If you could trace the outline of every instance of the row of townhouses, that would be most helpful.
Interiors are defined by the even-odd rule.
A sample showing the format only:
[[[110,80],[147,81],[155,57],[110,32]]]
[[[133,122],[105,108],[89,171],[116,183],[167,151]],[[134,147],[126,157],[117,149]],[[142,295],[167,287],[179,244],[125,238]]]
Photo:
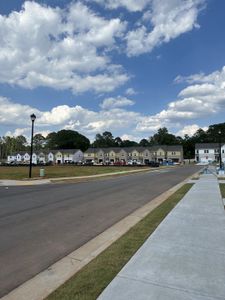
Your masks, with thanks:
[[[84,158],[84,154],[81,150],[77,149],[68,149],[64,150],[60,149],[62,150],[56,150],[42,151],[34,152],[32,156],[32,162],[33,164],[44,163],[42,164],[49,163],[58,164],[71,163],[82,162]],[[8,163],[16,162],[17,163],[29,163],[30,159],[30,154],[27,152],[23,151],[23,152],[16,153],[12,155],[7,158]]]
[[[221,158],[222,162],[225,162],[225,143],[220,143],[222,144],[216,143],[199,143],[195,145],[195,161],[198,162],[208,163],[211,162],[219,162],[220,150],[221,148]]]
[[[84,162],[89,163],[114,163],[121,162],[125,163],[132,162],[139,162],[142,164],[148,164],[148,162],[153,161],[161,162],[166,161],[178,162],[179,163],[183,161],[183,147],[179,145],[172,146],[158,145],[160,146],[144,147],[108,148],[90,148],[83,152],[79,149],[59,150],[54,150],[34,152],[32,158],[33,164],[44,163],[52,163],[56,164]],[[8,157],[8,163],[16,162],[17,163],[28,163],[30,160],[30,154],[26,152],[20,152],[15,154]]]
[[[137,147],[115,148],[90,148],[84,153],[84,157],[86,162],[106,163],[108,162],[113,163],[120,162],[124,162],[126,163],[130,161],[139,162],[143,164],[147,164],[148,162],[153,161],[161,162],[165,160],[169,160],[175,162],[183,162],[183,147],[179,145],[175,146],[169,146],[161,145],[163,146],[141,147]]]

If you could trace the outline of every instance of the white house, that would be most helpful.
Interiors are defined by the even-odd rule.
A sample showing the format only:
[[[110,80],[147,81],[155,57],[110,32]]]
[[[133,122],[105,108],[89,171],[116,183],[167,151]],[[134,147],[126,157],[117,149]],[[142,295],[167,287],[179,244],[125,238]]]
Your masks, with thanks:
[[[54,163],[54,155],[53,151],[50,151],[47,156],[47,161],[53,163]]]
[[[75,163],[80,162],[82,162],[84,158],[84,154],[81,150],[77,149],[76,150],[74,154],[73,159],[73,160]]]
[[[33,164],[37,164],[38,160],[38,155],[35,153],[33,153],[32,156],[32,162]],[[30,155],[29,156],[30,158]]]
[[[57,151],[55,154],[55,161],[57,164],[61,164],[64,163],[63,153],[61,151]]]
[[[225,161],[225,145],[224,143],[218,144],[220,143],[199,143],[195,145],[195,161],[198,162],[208,163],[213,162],[219,162],[220,148],[221,150],[221,159],[224,163]]]
[[[18,161],[17,160],[17,156],[15,155],[10,155],[12,156],[7,156],[7,162],[10,163]]]
[[[38,162],[41,163],[45,164],[46,162],[46,154],[43,152],[39,152],[38,157]]]
[[[84,158],[84,156],[83,152],[79,149],[61,149],[59,150],[51,150],[47,151],[33,152],[32,157],[32,162],[33,164],[44,163],[44,164],[49,162],[54,163],[60,164],[67,163],[73,163],[82,162]],[[7,161],[8,163],[15,162],[19,164],[24,164],[22,163],[28,164],[30,161],[30,154],[27,152],[23,151],[23,152],[16,153],[11,155],[7,157]]]

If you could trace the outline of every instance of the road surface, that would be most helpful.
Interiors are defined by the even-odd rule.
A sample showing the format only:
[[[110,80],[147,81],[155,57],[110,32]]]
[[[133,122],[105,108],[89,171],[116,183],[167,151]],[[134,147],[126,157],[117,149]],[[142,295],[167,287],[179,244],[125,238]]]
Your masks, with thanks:
[[[81,246],[135,210],[183,180],[200,169],[195,166],[189,166],[161,170],[157,169],[153,172],[142,173],[113,178],[73,184],[57,184],[37,186],[11,187],[0,187],[0,297],[6,294],[16,287],[48,267],[63,257]]]

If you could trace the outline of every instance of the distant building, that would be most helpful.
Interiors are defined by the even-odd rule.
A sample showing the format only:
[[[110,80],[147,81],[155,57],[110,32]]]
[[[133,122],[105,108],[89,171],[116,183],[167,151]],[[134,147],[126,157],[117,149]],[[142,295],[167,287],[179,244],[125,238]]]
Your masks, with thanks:
[[[148,162],[153,161],[161,162],[168,161],[180,163],[183,162],[183,147],[180,145],[169,146],[163,145],[147,147],[126,147],[122,148],[118,147],[100,148],[91,148],[87,149],[84,153],[84,161],[88,163],[90,162],[95,163],[116,163],[118,162],[122,163],[137,162],[143,164],[148,164]]]
[[[41,163],[42,164],[49,163],[58,164],[75,163],[82,162],[84,154],[83,153],[80,149],[61,149],[57,150],[47,150],[37,151],[33,153],[32,158],[32,163],[35,164]],[[7,161],[8,163],[29,164],[30,160],[30,155],[28,152],[22,151],[9,156],[8,155]]]
[[[219,162],[219,154],[220,144],[218,143],[199,143],[195,145],[195,161],[198,162]],[[221,143],[221,158],[224,163],[225,161],[225,143]]]

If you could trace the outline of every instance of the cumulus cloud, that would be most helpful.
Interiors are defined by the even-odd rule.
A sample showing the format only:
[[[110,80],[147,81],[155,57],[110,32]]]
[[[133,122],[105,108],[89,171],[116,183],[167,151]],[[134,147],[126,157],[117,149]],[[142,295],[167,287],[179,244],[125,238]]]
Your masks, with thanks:
[[[0,124],[7,126],[14,126],[20,130],[24,130],[30,126],[30,114],[35,113],[37,117],[35,124],[37,131],[58,130],[63,128],[76,130],[92,138],[99,132],[107,130],[114,132],[118,135],[127,134],[138,137],[143,134],[150,135],[160,128],[165,126],[170,129],[180,129],[179,134],[192,134],[196,129],[198,125],[193,125],[193,121],[225,111],[225,66],[222,70],[206,75],[202,74],[199,76],[195,74],[191,76],[193,84],[186,87],[178,94],[178,99],[174,101],[169,102],[167,108],[154,115],[148,115],[126,109],[126,106],[130,106],[134,104],[132,100],[121,96],[108,98],[104,99],[100,106],[101,110],[97,111],[90,110],[78,105],[74,106],[62,105],[57,106],[48,111],[41,111],[30,106],[14,103],[10,100],[0,96]],[[196,81],[192,79],[197,77]]]
[[[114,97],[106,98],[100,105],[100,107],[105,110],[109,109],[122,107],[127,106],[131,106],[135,104],[135,102],[125,97],[117,96],[119,97],[113,98]]]
[[[96,133],[108,130],[117,130],[118,132],[122,130],[133,130],[135,127],[137,122],[142,118],[142,114],[132,111],[128,111],[121,106],[134,104],[131,100],[121,97],[116,98],[107,105],[107,100],[104,104],[108,107],[98,111],[90,110],[77,105],[75,106],[61,105],[54,107],[48,111],[41,111],[26,105],[17,104],[6,98],[0,98],[0,105],[2,109],[0,111],[0,124],[13,126],[17,129],[13,132],[9,133],[15,135],[26,133],[30,126],[30,116],[33,112],[36,114],[37,118],[35,122],[35,132],[44,132],[58,130],[63,129],[61,128],[76,130],[90,137],[90,138],[94,137]]]
[[[107,19],[96,14],[86,6],[80,2],[72,3],[66,9],[54,8],[39,4],[36,2],[25,1],[20,12],[13,11],[8,16],[0,15],[0,38],[1,42],[0,49],[0,83],[6,83],[32,89],[33,88],[42,86],[49,87],[56,89],[70,89],[74,93],[87,91],[91,90],[95,92],[108,92],[113,90],[126,82],[129,78],[121,66],[112,64],[108,54],[116,45],[116,39],[123,37],[126,27],[126,23],[117,18]]]
[[[128,134],[123,134],[121,137],[122,140],[129,140],[138,142],[143,138],[140,136],[132,135]]]
[[[193,125],[189,125],[185,126],[175,134],[178,136],[184,137],[185,135],[192,136],[195,134],[198,129],[199,129],[201,128],[196,124],[191,124]],[[209,127],[202,127],[201,130],[202,128],[205,132],[208,128]]]
[[[139,24],[137,28],[128,32],[126,39],[127,39],[127,52],[128,56],[135,56],[139,55],[143,53],[151,52],[155,47],[168,42],[186,32],[199,27],[197,23],[197,18],[200,10],[203,8],[204,0],[173,0],[169,1],[159,0],[152,0],[150,9],[144,13],[143,18],[142,17],[143,22],[139,22]]]
[[[167,109],[163,110],[155,115],[145,117],[137,125],[137,131],[146,131],[156,129],[160,127],[165,126],[170,127],[175,126],[179,127],[183,123],[192,120],[212,115],[225,110],[225,67],[223,67],[221,71],[217,71],[212,73],[208,75],[200,74],[196,74],[192,75],[185,79],[189,81],[190,77],[193,84],[187,87],[180,92],[178,96],[178,100],[169,103]],[[182,78],[181,76],[178,78]]]
[[[12,102],[8,99],[4,97],[0,97],[0,108],[1,106],[0,113],[0,124],[5,125],[10,125],[29,124],[30,122],[30,116],[33,112],[34,113],[39,116],[39,110],[31,107],[28,105],[23,105],[18,103],[14,103]]]

